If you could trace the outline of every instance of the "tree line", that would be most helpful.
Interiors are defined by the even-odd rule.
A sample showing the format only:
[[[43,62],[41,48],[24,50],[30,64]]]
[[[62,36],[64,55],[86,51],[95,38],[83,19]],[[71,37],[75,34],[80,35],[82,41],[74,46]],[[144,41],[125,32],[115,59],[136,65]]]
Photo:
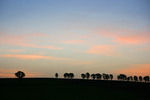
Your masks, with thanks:
[[[103,73],[103,74],[98,73],[94,74],[90,74],[89,72],[85,73],[82,73],[81,75],[82,79],[87,79],[92,78],[93,80],[97,79],[98,80],[103,80],[101,79],[106,80],[113,80],[114,76],[111,74],[107,74]],[[124,74],[119,74],[117,77],[118,80],[123,81],[133,81],[137,82],[140,81],[138,82],[146,81],[144,82],[149,82],[150,78],[149,76],[143,76],[145,77],[139,76],[140,77],[136,76],[128,76]],[[19,71],[15,73],[15,76],[19,78],[21,78],[25,77],[25,73],[21,71]],[[69,78],[70,79],[74,78],[74,73],[64,73],[64,78]],[[59,74],[58,76],[58,73],[55,73],[55,77],[58,78]]]
[[[150,78],[149,76],[143,76],[145,77],[139,76],[140,77],[136,76],[126,76],[125,74],[121,74],[117,76],[118,81],[119,80],[126,81],[124,80],[129,81],[133,81],[138,82],[136,81],[142,82],[144,79],[145,82],[149,82]]]

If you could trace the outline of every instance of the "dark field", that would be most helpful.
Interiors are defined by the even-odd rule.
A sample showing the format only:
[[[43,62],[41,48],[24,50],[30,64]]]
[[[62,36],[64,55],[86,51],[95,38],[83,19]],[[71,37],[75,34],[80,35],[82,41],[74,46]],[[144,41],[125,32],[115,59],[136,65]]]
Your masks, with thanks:
[[[0,79],[0,100],[150,100],[150,83],[130,82],[114,81],[94,80],[71,79],[63,79],[43,78],[30,78],[18,79],[14,78],[10,79],[8,78],[6,79]]]

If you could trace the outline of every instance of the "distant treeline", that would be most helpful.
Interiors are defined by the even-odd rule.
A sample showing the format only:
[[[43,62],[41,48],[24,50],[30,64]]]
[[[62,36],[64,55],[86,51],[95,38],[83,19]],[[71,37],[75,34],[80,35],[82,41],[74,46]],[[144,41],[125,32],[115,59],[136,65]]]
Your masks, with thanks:
[[[113,80],[114,76],[111,74],[107,74],[103,73],[103,74],[98,73],[94,74],[90,74],[89,72],[85,73],[82,73],[81,76],[83,79],[89,79],[90,77],[94,80],[96,79],[99,80],[103,80],[101,79],[106,80]],[[144,81],[145,82],[149,82],[150,78],[149,76],[143,76],[145,77],[139,76],[140,77],[136,76],[127,76],[124,74],[119,74],[117,77],[118,80],[123,81],[131,81],[140,82]],[[19,78],[21,78],[25,77],[25,73],[21,71],[19,71],[15,73],[15,76]],[[74,73],[64,73],[64,78],[69,78],[70,79],[74,78]],[[55,73],[55,77],[58,78],[59,76],[59,74],[57,73]]]

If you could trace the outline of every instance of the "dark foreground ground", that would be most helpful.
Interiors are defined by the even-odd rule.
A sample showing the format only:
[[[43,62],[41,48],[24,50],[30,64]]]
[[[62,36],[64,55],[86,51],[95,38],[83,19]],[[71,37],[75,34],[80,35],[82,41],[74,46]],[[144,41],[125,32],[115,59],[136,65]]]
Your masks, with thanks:
[[[94,80],[71,79],[62,79],[42,78],[33,78],[15,79],[10,79],[6,78],[8,79],[0,79],[0,100],[150,100],[150,83],[129,82],[115,81]]]

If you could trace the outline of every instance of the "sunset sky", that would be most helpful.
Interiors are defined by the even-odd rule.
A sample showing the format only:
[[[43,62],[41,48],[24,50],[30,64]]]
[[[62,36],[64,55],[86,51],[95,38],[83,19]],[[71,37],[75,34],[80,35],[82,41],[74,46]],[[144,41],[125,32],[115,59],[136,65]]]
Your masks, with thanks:
[[[88,72],[91,73],[105,73],[112,74],[116,75],[121,73],[128,75],[150,75],[150,0],[0,0],[0,77],[15,77],[14,73],[20,70],[25,72],[27,77],[54,77],[55,72],[57,72],[61,78],[65,72],[70,72],[74,73],[76,78],[80,77],[80,74]]]

